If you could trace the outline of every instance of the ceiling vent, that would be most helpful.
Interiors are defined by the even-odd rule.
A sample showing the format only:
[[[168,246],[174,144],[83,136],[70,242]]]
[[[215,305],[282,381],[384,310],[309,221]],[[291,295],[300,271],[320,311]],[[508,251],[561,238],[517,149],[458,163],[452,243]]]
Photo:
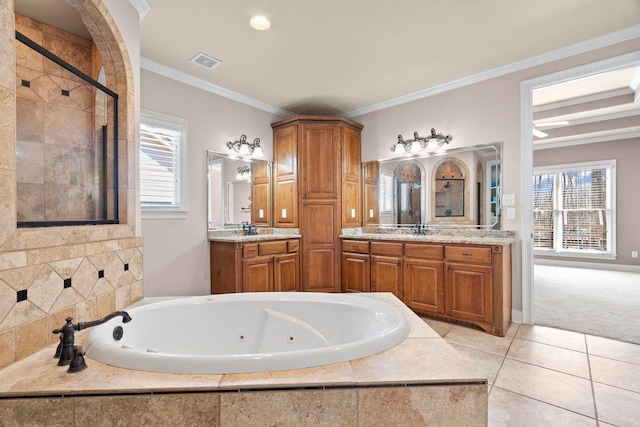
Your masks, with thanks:
[[[219,65],[222,61],[212,57],[200,52],[196,56],[191,59],[191,62],[198,65],[210,70]]]

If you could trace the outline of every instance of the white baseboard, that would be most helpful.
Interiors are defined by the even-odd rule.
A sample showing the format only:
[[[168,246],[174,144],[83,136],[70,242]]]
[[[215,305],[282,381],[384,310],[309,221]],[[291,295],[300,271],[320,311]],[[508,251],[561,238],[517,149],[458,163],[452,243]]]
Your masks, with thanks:
[[[538,259],[534,259],[534,264],[539,265],[546,265],[579,268],[584,268],[600,270],[608,270],[640,273],[640,266],[630,265],[595,263],[576,261],[557,260],[549,259]]]

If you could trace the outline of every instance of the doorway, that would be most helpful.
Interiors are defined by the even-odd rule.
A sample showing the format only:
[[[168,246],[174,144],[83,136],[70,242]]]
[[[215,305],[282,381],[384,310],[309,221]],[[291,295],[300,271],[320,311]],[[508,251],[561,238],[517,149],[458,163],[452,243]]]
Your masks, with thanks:
[[[563,84],[587,81],[588,78],[608,72],[617,72],[630,67],[640,66],[640,58],[637,53],[621,56],[522,82],[521,87],[522,112],[521,119],[521,139],[523,144],[521,189],[522,195],[522,285],[523,301],[522,319],[523,323],[536,323],[535,302],[535,284],[534,239],[533,190],[532,181],[534,161],[534,151],[545,145],[548,149],[571,145],[576,149],[581,144],[617,140],[631,137],[623,132],[609,132],[594,136],[594,131],[578,133],[572,139],[570,126],[555,124],[548,129],[558,129],[554,134],[532,124],[549,122],[559,116],[549,109],[535,107],[534,96],[537,91],[551,93],[554,88],[560,89]],[[561,106],[566,114],[574,113],[580,109],[574,106],[583,103],[596,101],[584,98],[573,103],[566,101]],[[573,264],[579,267],[593,267],[588,258],[579,258]],[[539,142],[542,138],[533,136],[534,129],[547,133],[547,141]],[[578,124],[585,125],[589,124],[589,119],[583,119]],[[611,96],[611,101],[599,101],[603,103],[610,102],[609,106],[613,105],[614,100]],[[603,123],[604,117],[597,120]]]

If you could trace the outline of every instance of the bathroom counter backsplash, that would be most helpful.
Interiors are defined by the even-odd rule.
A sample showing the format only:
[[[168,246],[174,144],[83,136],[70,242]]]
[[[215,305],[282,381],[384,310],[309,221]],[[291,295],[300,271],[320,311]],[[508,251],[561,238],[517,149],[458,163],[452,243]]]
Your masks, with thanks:
[[[208,237],[209,241],[231,242],[246,242],[270,240],[296,238],[300,238],[301,236],[298,228],[279,228],[261,227],[256,230],[257,234],[253,235],[245,235],[243,230],[240,228],[235,227],[231,228],[208,230]]]
[[[230,390],[273,388],[344,386],[398,384],[442,384],[463,383],[486,384],[487,379],[449,344],[391,293],[361,294],[361,298],[376,298],[398,308],[406,317],[410,326],[409,336],[401,343],[390,349],[374,355],[346,362],[310,368],[247,374],[169,374],[131,370],[109,366],[85,356],[88,368],[78,373],[67,373],[67,367],[57,366],[57,359],[53,358],[56,346],[51,346],[15,363],[0,371],[0,398],[32,396],[75,395],[165,392]],[[78,344],[83,342],[86,331],[79,331],[76,336]]]
[[[450,228],[431,226],[421,232],[425,234],[415,235],[413,227],[378,226],[380,227],[347,228],[341,230],[340,238],[356,238],[370,240],[397,240],[422,242],[472,244],[497,244],[502,245],[515,243],[515,231],[494,230],[467,228]]]

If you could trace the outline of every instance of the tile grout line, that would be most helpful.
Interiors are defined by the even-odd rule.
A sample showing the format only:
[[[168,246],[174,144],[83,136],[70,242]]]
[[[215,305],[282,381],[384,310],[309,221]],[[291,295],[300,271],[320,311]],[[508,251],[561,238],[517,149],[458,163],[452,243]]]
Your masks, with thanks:
[[[589,374],[590,385],[592,393],[592,397],[594,408],[594,412],[596,420],[596,427],[600,426],[600,422],[599,417],[597,405],[595,392],[593,376],[592,374],[590,356],[588,342],[587,338],[587,334],[584,334],[584,338]]]
[[[507,356],[519,329],[520,325],[519,323],[512,337],[511,338],[509,345],[505,353],[501,363],[497,371],[493,382],[490,387],[488,394],[489,397],[496,383],[501,370],[503,367],[504,363],[506,360]]]

